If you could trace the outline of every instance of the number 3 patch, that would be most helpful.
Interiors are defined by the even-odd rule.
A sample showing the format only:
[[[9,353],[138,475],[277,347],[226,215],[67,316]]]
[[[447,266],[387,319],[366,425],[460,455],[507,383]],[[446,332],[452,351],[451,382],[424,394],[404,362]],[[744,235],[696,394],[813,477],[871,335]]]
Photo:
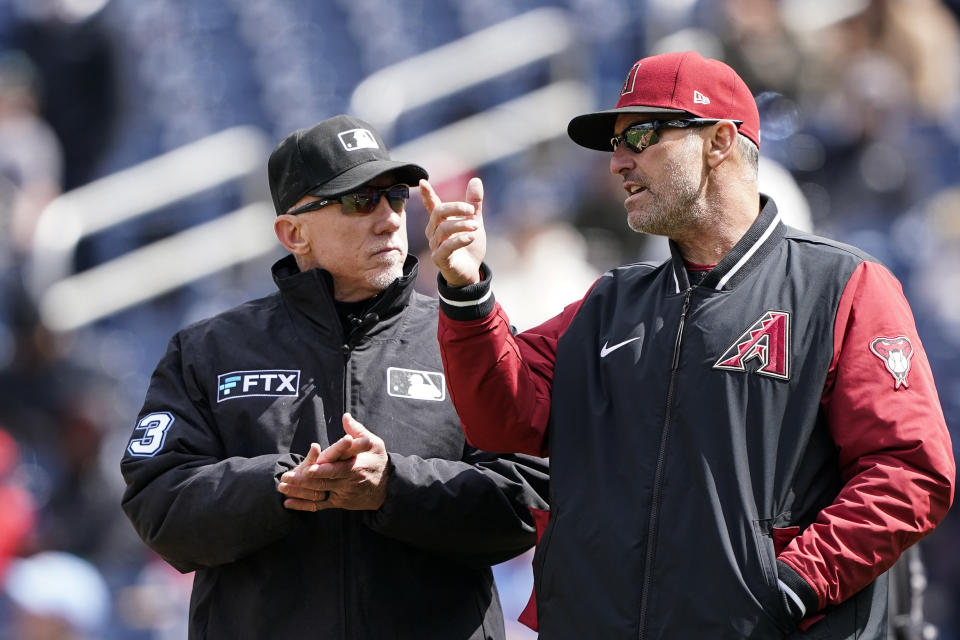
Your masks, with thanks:
[[[137,431],[143,431],[143,436],[132,438],[127,449],[132,456],[141,457],[151,457],[158,453],[162,447],[169,428],[175,422],[172,414],[168,412],[150,413],[143,417],[135,428],[135,436]]]

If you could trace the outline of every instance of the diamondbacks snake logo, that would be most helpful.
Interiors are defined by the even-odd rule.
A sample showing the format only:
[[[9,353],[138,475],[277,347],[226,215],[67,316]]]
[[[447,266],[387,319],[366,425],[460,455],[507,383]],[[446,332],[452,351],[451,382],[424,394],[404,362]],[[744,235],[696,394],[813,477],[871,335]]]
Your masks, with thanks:
[[[914,350],[910,341],[905,335],[892,338],[879,337],[870,342],[870,351],[882,360],[886,369],[894,377],[894,390],[898,389],[902,386],[909,387],[907,379]]]

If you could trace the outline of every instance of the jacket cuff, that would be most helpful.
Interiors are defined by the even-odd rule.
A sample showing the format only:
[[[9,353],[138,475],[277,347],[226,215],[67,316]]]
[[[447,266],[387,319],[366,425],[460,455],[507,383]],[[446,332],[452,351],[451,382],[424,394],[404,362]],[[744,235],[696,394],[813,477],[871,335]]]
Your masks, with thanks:
[[[803,618],[816,612],[820,606],[817,595],[813,588],[791,567],[781,560],[777,560],[778,584],[783,595],[785,604],[796,622],[799,623]]]
[[[450,286],[441,274],[437,273],[438,291],[440,302],[440,308],[445,315],[454,320],[468,321],[484,318],[494,310],[495,300],[491,287],[492,272],[486,264],[481,264],[480,269],[481,281],[475,284],[459,287]]]
[[[284,473],[293,469],[303,460],[304,456],[299,454],[289,453],[284,455],[283,454],[278,457],[274,466],[274,475],[275,485],[279,485],[280,479]]]

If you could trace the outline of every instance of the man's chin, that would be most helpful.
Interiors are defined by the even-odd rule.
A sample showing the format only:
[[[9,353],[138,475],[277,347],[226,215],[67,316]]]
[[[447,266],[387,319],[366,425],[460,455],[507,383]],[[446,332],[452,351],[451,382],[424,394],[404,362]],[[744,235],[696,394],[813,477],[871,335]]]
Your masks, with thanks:
[[[651,221],[649,217],[643,213],[634,211],[630,211],[627,216],[627,224],[629,228],[635,232],[642,233],[655,233],[650,230],[651,226]]]
[[[372,274],[369,280],[370,285],[374,288],[381,291],[389,287],[392,283],[403,275],[402,268],[402,264],[393,268],[385,270]]]
[[[627,219],[627,224],[633,231],[646,234],[670,237],[677,229],[677,217],[671,217],[671,214],[661,210],[653,211],[646,210],[646,211],[633,210],[628,212]]]

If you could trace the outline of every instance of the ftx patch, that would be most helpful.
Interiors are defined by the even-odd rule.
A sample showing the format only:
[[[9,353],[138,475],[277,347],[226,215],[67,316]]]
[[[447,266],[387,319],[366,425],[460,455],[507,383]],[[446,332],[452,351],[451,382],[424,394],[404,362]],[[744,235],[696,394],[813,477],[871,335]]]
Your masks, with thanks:
[[[300,370],[254,370],[252,371],[237,371],[219,375],[217,382],[217,402],[245,397],[262,396],[298,396]]]

